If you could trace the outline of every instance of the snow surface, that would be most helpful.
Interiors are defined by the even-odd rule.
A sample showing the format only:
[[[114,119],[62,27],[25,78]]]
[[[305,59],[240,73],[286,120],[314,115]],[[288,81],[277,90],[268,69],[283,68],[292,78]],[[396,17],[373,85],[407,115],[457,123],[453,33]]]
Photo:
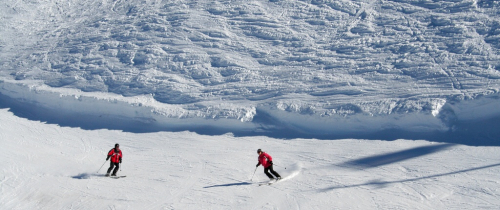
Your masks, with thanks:
[[[2,0],[0,4],[0,142],[0,209],[498,209],[500,188],[498,147],[500,143],[500,2],[485,0],[268,0],[185,1],[179,0],[97,0]],[[275,157],[276,170],[285,177],[280,184],[259,187],[257,183],[266,180],[260,167],[251,181],[258,147]],[[121,144],[125,156],[121,174],[128,177],[116,180],[101,176],[108,165],[99,170],[109,149],[117,142]]]
[[[2,172],[0,176],[0,209],[497,209],[500,204],[500,162],[500,147],[479,147],[445,143],[435,143],[423,140],[414,141],[406,140],[391,141],[346,139],[340,140],[294,139],[288,140],[265,137],[236,137],[230,134],[213,136],[201,135],[191,132],[168,132],[134,133],[106,129],[88,130],[45,123],[18,117],[3,107],[0,111],[0,136],[2,143],[0,154]],[[251,180],[257,161],[256,148],[260,148],[272,155],[276,171],[284,177],[283,181],[270,186],[259,186],[258,183],[268,180],[260,166]],[[121,170],[117,173],[128,177],[114,180],[103,176],[109,162],[104,163],[107,152],[116,142],[120,143],[124,156]]]
[[[460,132],[477,123],[487,124],[500,118],[499,94],[500,86],[499,3],[495,1],[469,0],[425,1],[418,0],[366,1],[361,0],[213,1],[193,1],[108,0],[98,1],[76,0],[51,0],[39,1],[8,0],[0,2],[0,47],[0,92],[6,100],[14,100],[59,112],[72,112],[76,109],[85,116],[101,116],[102,111],[118,117],[138,120],[157,131],[188,130],[203,133],[219,133],[232,132],[236,135],[264,135],[277,137],[352,138],[401,138],[418,139],[424,137],[448,142],[455,141],[477,145],[484,141],[497,141],[486,136],[474,141]],[[485,132],[481,130],[471,132],[476,139]],[[60,88],[79,90],[68,92]],[[409,131],[415,134],[403,135]]]

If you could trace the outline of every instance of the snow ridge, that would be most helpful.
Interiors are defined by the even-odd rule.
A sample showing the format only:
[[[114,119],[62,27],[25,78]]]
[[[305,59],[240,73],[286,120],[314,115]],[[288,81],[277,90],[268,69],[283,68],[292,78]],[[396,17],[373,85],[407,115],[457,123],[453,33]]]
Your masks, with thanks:
[[[105,128],[118,129],[137,132],[190,130],[208,134],[219,134],[230,132],[239,135],[263,135],[287,137],[298,137],[337,138],[361,135],[377,137],[377,133],[401,132],[418,133],[425,135],[430,133],[453,134],[459,135],[459,131],[467,129],[467,124],[471,122],[475,124],[498,118],[500,114],[500,109],[497,105],[499,96],[497,91],[493,91],[488,95],[476,96],[474,100],[469,100],[465,98],[430,100],[425,108],[421,109],[415,108],[423,101],[410,101],[402,105],[392,101],[384,101],[378,102],[378,113],[369,113],[364,110],[362,104],[339,107],[329,114],[302,109],[300,102],[287,104],[283,103],[276,104],[270,103],[254,107],[227,103],[215,104],[211,107],[190,109],[190,106],[159,103],[148,95],[128,97],[106,93],[84,92],[75,89],[51,88],[37,81],[16,81],[2,79],[0,83],[0,92],[4,106],[14,108],[18,106],[30,106],[34,108],[23,109],[24,115],[33,116],[37,119],[62,124],[61,119],[71,116],[86,116],[76,121],[71,121],[73,126],[91,129]],[[42,112],[50,112],[51,119],[43,119]],[[420,138],[423,136],[416,135],[410,138]],[[53,119],[59,115],[59,120]]]
[[[449,0],[443,1],[394,0],[390,1],[318,1],[312,0],[272,1],[170,1],[134,0],[126,1],[48,0],[43,2],[5,1],[0,3],[0,25],[3,29],[0,38],[0,75],[2,82],[1,94],[20,103],[36,104],[45,109],[60,110],[103,118],[101,111],[115,119],[127,119],[131,127],[136,120],[146,126],[134,131],[149,130],[219,130],[215,133],[233,132],[248,133],[290,133],[316,137],[357,133],[372,133],[390,130],[440,133],[459,130],[472,120],[480,121],[496,119],[499,115],[496,98],[500,89],[499,3],[492,1]],[[84,125],[91,128],[94,120],[89,119]]]

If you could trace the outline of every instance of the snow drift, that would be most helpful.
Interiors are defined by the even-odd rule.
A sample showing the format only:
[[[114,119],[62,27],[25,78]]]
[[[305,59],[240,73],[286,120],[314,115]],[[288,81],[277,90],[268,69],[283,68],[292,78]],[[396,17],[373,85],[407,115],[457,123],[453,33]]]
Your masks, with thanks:
[[[237,135],[265,135],[290,138],[297,137],[340,138],[350,137],[371,138],[419,138],[431,136],[433,140],[448,141],[469,132],[468,141],[476,141],[475,133],[495,134],[492,124],[498,120],[499,112],[497,97],[500,89],[499,3],[492,1],[450,0],[442,1],[393,0],[389,1],[318,1],[304,0],[282,1],[162,1],[138,0],[124,1],[49,0],[41,2],[21,1],[5,1],[0,3],[1,36],[0,43],[1,93],[6,101],[28,105],[36,104],[38,108],[56,112],[44,121],[88,128],[111,128],[142,132],[164,130],[191,130],[203,133],[217,134],[232,132]],[[79,116],[80,124],[65,121],[64,112]]]
[[[493,135],[497,130],[487,122],[497,120],[500,115],[500,106],[498,106],[498,91],[493,91],[488,95],[475,96],[474,100],[465,98],[438,99],[428,101],[427,105],[422,107],[422,101],[407,100],[405,104],[398,104],[393,101],[378,101],[378,113],[374,113],[352,104],[348,106],[332,109],[331,113],[305,112],[301,110],[300,103],[294,104],[274,103],[260,104],[255,107],[239,107],[234,104],[223,103],[205,107],[196,104],[178,105],[159,103],[148,95],[128,97],[106,93],[84,92],[74,89],[52,88],[38,82],[15,81],[2,79],[0,83],[0,91],[3,105],[12,107],[15,113],[15,106],[29,106],[19,115],[30,116],[35,119],[63,125],[94,129],[102,128],[119,129],[134,132],[171,131],[190,130],[207,134],[219,134],[231,132],[237,135],[265,135],[289,138],[299,136],[325,138],[357,137],[362,136],[370,139],[383,136],[393,138],[405,137],[411,139],[426,137],[439,141],[466,142],[479,144],[485,140],[469,136],[456,138],[466,133],[480,132],[486,136]],[[68,119],[77,117],[77,121]]]

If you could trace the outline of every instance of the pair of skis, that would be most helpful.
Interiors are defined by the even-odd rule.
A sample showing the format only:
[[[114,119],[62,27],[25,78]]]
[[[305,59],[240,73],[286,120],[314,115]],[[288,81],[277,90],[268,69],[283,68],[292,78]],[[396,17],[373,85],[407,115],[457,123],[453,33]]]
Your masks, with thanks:
[[[105,177],[114,178],[114,179],[125,178],[126,176],[125,175],[121,176],[113,176],[105,175]]]
[[[259,183],[259,186],[266,185],[270,185],[274,184],[280,180],[274,180],[272,181],[263,183]]]

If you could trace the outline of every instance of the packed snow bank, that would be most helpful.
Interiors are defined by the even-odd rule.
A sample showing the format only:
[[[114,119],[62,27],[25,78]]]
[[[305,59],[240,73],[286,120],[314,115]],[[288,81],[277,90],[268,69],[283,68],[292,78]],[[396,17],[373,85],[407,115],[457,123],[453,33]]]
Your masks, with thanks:
[[[79,90],[63,88],[51,88],[36,81],[22,82],[16,81],[0,80],[0,93],[5,96],[2,100],[11,100],[19,104],[9,106],[33,106],[33,108],[26,108],[21,110],[31,116],[38,115],[45,115],[54,118],[66,118],[66,116],[83,116],[87,119],[82,119],[78,122],[68,120],[68,122],[80,123],[79,127],[94,127],[103,123],[106,128],[130,129],[137,132],[164,130],[192,129],[206,127],[220,127],[229,130],[238,130],[253,129],[253,123],[234,123],[247,121],[252,118],[256,109],[252,107],[244,107],[231,104],[218,104],[211,107],[194,107],[166,104],[158,102],[150,96],[146,95],[131,97],[125,97],[110,93],[84,92]],[[127,124],[136,128],[127,128]],[[46,114],[40,112],[55,112]]]
[[[74,89],[52,88],[35,81],[28,82],[2,79],[0,83],[0,94],[2,94],[3,106],[12,108],[16,112],[26,117],[67,126],[81,127],[87,129],[96,129],[100,128],[117,129],[133,132],[171,131],[190,130],[207,134],[219,134],[231,132],[237,135],[264,135],[290,138],[303,137],[334,138],[357,137],[390,139],[404,137],[409,139],[424,138],[440,141],[457,141],[457,133],[461,135],[468,132],[478,132],[488,136],[488,132],[496,132],[494,127],[500,115],[499,96],[497,91],[470,99],[457,97],[448,99],[427,100],[428,104],[415,111],[415,106],[396,104],[385,101],[378,102],[379,110],[392,110],[377,113],[369,112],[369,106],[357,106],[350,104],[331,109],[329,113],[305,112],[296,104],[282,104],[241,102],[214,104],[201,103],[195,104],[171,104],[159,103],[149,95],[126,97],[108,93],[84,92]],[[454,140],[444,140],[446,134],[454,134]],[[413,103],[426,103],[424,99],[411,102]],[[428,135],[436,135],[435,140]],[[475,138],[467,141],[476,141]],[[295,110],[290,108],[295,105]]]
[[[37,1],[0,1],[0,28],[0,77],[6,77],[1,84],[1,92],[7,107],[26,106],[16,111],[32,118],[68,126],[119,129],[135,132],[167,130],[190,130],[212,134],[232,132],[236,135],[264,135],[279,137],[347,138],[351,137],[388,139],[403,138],[416,139],[432,135],[434,141],[457,141],[451,139],[472,133],[494,137],[499,114],[497,98],[500,86],[498,31],[499,4],[486,1],[440,1],[432,3],[403,0],[391,1],[259,1],[234,0],[229,2],[199,1],[195,3],[183,1],[106,1],[72,0],[63,5],[57,0]],[[78,117],[78,121],[70,121],[67,116]],[[441,134],[452,135],[445,140]]]

